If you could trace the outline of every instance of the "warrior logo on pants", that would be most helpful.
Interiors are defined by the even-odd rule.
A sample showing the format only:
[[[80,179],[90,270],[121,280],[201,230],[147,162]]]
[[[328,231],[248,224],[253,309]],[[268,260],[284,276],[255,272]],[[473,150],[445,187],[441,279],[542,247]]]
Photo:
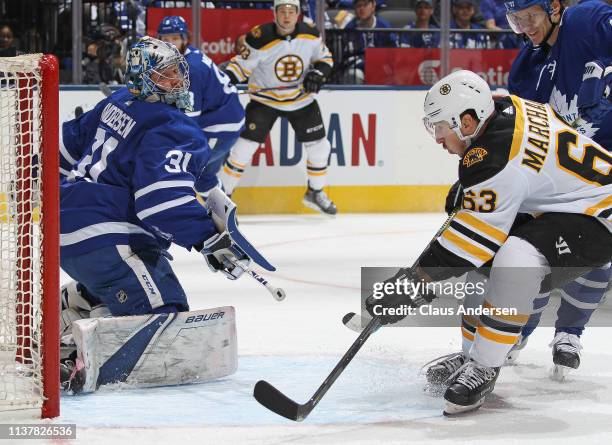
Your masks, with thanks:
[[[278,79],[283,82],[296,82],[301,76],[303,72],[304,68],[303,62],[299,56],[290,54],[283,57],[278,60],[275,65],[275,72]]]

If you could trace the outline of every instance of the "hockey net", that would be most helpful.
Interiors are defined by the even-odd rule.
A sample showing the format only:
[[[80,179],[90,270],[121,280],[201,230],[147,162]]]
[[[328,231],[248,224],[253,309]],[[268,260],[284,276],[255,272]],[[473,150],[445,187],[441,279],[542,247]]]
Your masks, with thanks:
[[[3,417],[27,412],[53,418],[59,414],[59,294],[58,129],[58,74],[57,59],[53,56],[37,54],[5,58],[0,58],[0,413]]]

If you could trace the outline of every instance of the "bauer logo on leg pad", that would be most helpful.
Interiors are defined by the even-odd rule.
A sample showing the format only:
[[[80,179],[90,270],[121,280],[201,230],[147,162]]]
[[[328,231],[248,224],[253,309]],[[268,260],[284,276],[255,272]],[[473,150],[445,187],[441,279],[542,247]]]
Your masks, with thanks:
[[[185,320],[185,324],[187,324],[207,321],[210,320],[220,319],[224,317],[224,312],[220,311],[221,312],[216,312],[212,314],[208,313],[206,314],[202,314],[195,316],[190,316]]]

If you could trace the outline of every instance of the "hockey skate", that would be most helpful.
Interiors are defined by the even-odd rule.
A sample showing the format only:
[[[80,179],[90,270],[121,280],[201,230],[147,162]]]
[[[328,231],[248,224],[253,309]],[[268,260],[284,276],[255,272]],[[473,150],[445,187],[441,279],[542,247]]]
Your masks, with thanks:
[[[444,395],[446,402],[444,415],[452,415],[466,412],[478,409],[483,403],[486,395],[493,391],[496,380],[499,374],[500,368],[493,368],[480,365],[471,359],[465,363],[456,373],[453,381],[447,389]]]
[[[315,190],[309,187],[305,194],[302,201],[305,206],[322,213],[328,215],[332,216],[336,215],[337,211],[336,205],[332,201],[323,190]]]
[[[441,395],[450,382],[450,378],[464,365],[466,358],[462,352],[445,355],[431,361],[423,366],[421,370],[425,370],[425,375],[427,382],[425,390],[432,393],[438,393]]]
[[[83,361],[77,357],[76,350],[70,356],[70,357],[60,360],[60,385],[62,390],[71,395],[77,394],[82,391],[85,381],[85,369]]]
[[[553,360],[554,364],[551,377],[555,380],[559,381],[563,381],[570,371],[579,367],[582,346],[580,341],[580,337],[574,334],[558,331],[549,346],[552,346]]]

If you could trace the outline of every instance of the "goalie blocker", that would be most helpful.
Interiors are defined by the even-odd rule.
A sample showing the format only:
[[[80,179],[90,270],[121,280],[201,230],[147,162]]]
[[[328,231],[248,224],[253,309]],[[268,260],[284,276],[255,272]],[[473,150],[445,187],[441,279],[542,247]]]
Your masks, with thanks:
[[[237,346],[234,308],[227,306],[197,311],[123,317],[112,317],[79,320],[73,323],[73,333],[77,348],[75,361],[64,362],[62,386],[73,393],[92,392],[104,385],[124,383],[137,388],[196,383],[201,383],[233,374],[237,368]]]

